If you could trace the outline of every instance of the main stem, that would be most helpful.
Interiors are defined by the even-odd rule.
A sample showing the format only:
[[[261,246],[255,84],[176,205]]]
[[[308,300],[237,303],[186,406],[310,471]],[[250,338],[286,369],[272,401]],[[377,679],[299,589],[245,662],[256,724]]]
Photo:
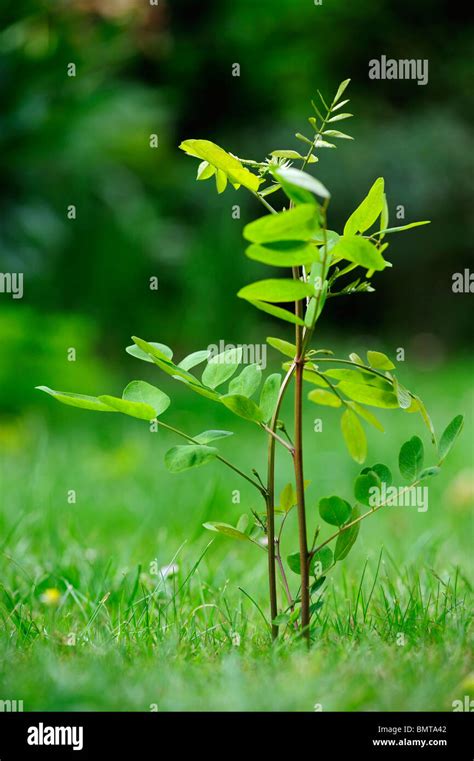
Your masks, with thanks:
[[[271,619],[271,629],[273,641],[278,637],[278,626],[273,623],[278,614],[276,575],[275,548],[275,530],[274,507],[274,479],[275,457],[275,439],[269,435],[267,474],[267,491],[266,502],[268,553],[267,552],[268,564],[269,592]]]
[[[276,440],[273,435],[269,434],[268,439],[267,485],[266,490],[268,554],[268,565],[269,587],[270,605],[272,621],[272,636],[275,640],[278,635],[278,626],[274,625],[273,621],[277,614],[276,563],[275,528],[275,515],[274,511],[275,495],[275,452]],[[282,402],[287,388],[296,367],[292,364],[285,377],[281,385],[274,412],[269,427],[270,431],[275,432]]]
[[[294,420],[295,425],[294,436],[294,466],[297,504],[301,583],[301,620],[303,635],[309,644],[310,631],[309,626],[310,620],[309,565],[304,487],[303,454],[302,419],[302,402],[304,359],[303,335],[302,326],[296,324],[295,333],[296,344],[295,373]],[[296,315],[301,318],[302,314],[302,304],[300,300],[296,305]],[[293,274],[296,278],[299,272],[295,270]]]

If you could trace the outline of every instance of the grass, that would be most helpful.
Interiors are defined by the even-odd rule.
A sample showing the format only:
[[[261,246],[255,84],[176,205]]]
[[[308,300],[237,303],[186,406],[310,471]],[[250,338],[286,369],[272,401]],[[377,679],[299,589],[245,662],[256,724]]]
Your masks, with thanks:
[[[323,710],[451,710],[451,702],[473,692],[469,618],[472,524],[472,421],[468,418],[462,441],[450,456],[442,475],[430,484],[428,512],[422,514],[411,508],[384,509],[363,523],[360,536],[348,559],[332,572],[316,622],[311,653],[287,634],[272,648],[260,609],[267,614],[264,552],[203,531],[205,520],[235,521],[241,513],[261,507],[252,487],[218,464],[173,477],[163,467],[163,452],[177,442],[170,434],[151,434],[141,422],[60,408],[60,424],[29,415],[0,427],[1,465],[0,699],[22,699],[26,710],[314,710],[315,705]],[[315,526],[317,499],[332,492],[350,498],[352,481],[358,470],[341,448],[337,412],[308,405],[306,419],[308,498]],[[191,399],[180,390],[167,420],[193,434],[210,427],[232,428],[236,435],[222,443],[222,454],[245,468],[265,469],[261,433],[199,399]],[[426,400],[438,431],[459,411],[469,411],[469,369],[460,363],[417,378],[412,387]],[[386,461],[395,472],[398,447],[415,432],[423,436],[428,454],[430,445],[418,418],[400,413],[384,416],[389,434],[370,433],[369,462]],[[292,472],[286,451],[279,455],[278,488],[282,488]],[[296,549],[295,520],[290,517],[283,555]],[[313,433],[314,417],[323,418],[323,433]],[[170,565],[177,566],[169,577],[158,571]]]

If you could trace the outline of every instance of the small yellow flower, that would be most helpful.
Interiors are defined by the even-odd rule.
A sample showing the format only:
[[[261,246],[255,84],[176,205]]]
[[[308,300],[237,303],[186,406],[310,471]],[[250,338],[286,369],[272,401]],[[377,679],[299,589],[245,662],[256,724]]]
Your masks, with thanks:
[[[61,592],[56,588],[47,588],[41,596],[41,601],[47,605],[54,606],[58,604],[61,598]]]

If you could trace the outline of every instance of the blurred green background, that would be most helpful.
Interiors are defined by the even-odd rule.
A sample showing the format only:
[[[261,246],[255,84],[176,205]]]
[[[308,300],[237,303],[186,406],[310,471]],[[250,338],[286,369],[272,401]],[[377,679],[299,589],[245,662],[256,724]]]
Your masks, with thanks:
[[[66,0],[54,2],[2,0],[0,42],[0,272],[24,272],[23,300],[0,294],[0,445],[3,614],[8,640],[2,675],[7,695],[20,683],[31,708],[142,707],[153,701],[153,687],[147,692],[148,667],[131,677],[146,686],[119,699],[99,679],[113,681],[121,666],[88,681],[82,667],[69,661],[58,670],[65,635],[74,630],[94,652],[105,652],[119,629],[123,598],[130,599],[137,567],[145,569],[155,557],[168,564],[186,538],[183,567],[190,568],[207,539],[199,525],[206,519],[232,520],[254,503],[244,487],[241,506],[231,504],[230,490],[240,487],[215,467],[174,478],[165,472],[162,453],[176,442],[169,437],[150,446],[150,433],[137,422],[66,409],[32,390],[38,384],[85,393],[118,393],[131,377],[155,381],[175,400],[167,419],[189,431],[233,426],[239,434],[222,447],[245,467],[263,466],[262,440],[229,414],[181,390],[123,352],[132,334],[171,345],[178,357],[212,343],[263,343],[267,335],[291,333],[234,296],[238,288],[258,276],[258,266],[243,256],[242,227],[262,211],[254,199],[230,188],[219,197],[211,185],[195,183],[196,162],[177,149],[183,138],[207,138],[240,156],[261,159],[272,149],[299,148],[294,132],[310,132],[306,122],[317,87],[330,97],[340,81],[350,76],[351,133],[355,139],[321,155],[316,174],[331,190],[330,226],[338,231],[377,176],[384,176],[393,223],[398,205],[404,205],[406,221],[432,219],[432,224],[392,238],[389,258],[395,267],[376,278],[377,293],[332,301],[314,342],[347,351],[406,349],[400,376],[425,400],[439,431],[459,411],[467,416],[463,440],[433,491],[432,509],[425,515],[388,514],[368,528],[348,566],[358,579],[365,557],[370,559],[369,590],[381,543],[387,543],[397,562],[433,569],[445,580],[470,562],[473,494],[472,423],[472,294],[452,294],[452,275],[472,265],[473,144],[468,125],[470,53],[474,37],[460,5],[440,1],[326,0],[319,7],[310,0],[161,0],[154,8],[143,0]],[[334,709],[445,708],[468,669],[460,653],[449,676],[440,670],[447,656],[442,652],[431,672],[406,664],[414,686],[409,698],[389,652],[383,680],[369,670],[361,682],[357,668],[344,696],[329,690]],[[241,606],[240,583],[266,606],[265,568],[223,541],[205,561],[200,595],[223,595],[231,579],[231,608]],[[336,414],[329,409],[318,447],[308,447],[307,475],[313,480],[312,502],[337,487],[348,490],[357,469],[342,449]],[[245,703],[251,685],[244,680],[236,691],[234,663],[223,674],[207,704],[219,708],[223,688],[230,707],[307,708],[316,699],[308,686],[306,703],[271,686]],[[429,83],[369,80],[368,60],[381,57],[429,59]],[[403,414],[387,417],[389,435],[370,434],[371,451],[394,467],[399,445],[415,432],[423,436],[421,422]],[[56,619],[50,619],[40,597],[45,588],[65,589],[72,583],[81,604],[69,595]],[[50,662],[41,650],[33,668],[27,660],[17,664],[10,650],[46,640],[53,648]],[[178,677],[162,700],[165,707],[199,707]],[[111,619],[101,615],[83,631],[74,616],[83,604],[86,622],[100,599],[113,590]],[[463,627],[454,620],[452,638],[461,648]],[[276,484],[281,487],[290,474],[283,460]],[[66,504],[67,490],[77,490],[78,506]],[[308,441],[312,440],[312,408],[305,424]],[[139,625],[125,644],[142,641]],[[241,220],[232,219],[232,205],[241,205]],[[159,291],[149,289],[149,277],[159,277]],[[291,683],[298,684],[303,666],[297,664]],[[78,209],[75,221],[66,216],[70,204]],[[159,148],[150,148],[150,134],[158,134]],[[67,361],[68,348],[76,348],[76,362]],[[68,64],[76,64],[76,77],[67,77]],[[240,77],[232,77],[232,64],[240,63]]]
[[[332,190],[331,226],[338,229],[378,175],[385,176],[393,222],[397,205],[404,205],[406,220],[431,219],[432,225],[392,239],[391,255],[396,268],[378,279],[376,295],[333,302],[323,328],[337,335],[350,323],[353,335],[406,347],[408,358],[437,363],[465,347],[470,338],[469,295],[451,293],[451,275],[469,266],[472,219],[473,147],[468,128],[469,54],[472,33],[456,4],[426,0],[417,3],[362,0],[356,4],[333,0],[317,7],[311,0],[162,1],[155,8],[140,0],[74,0],[54,3],[26,0],[22,5],[6,0],[2,5],[0,154],[2,185],[0,205],[0,271],[25,272],[25,294],[22,302],[0,297],[2,407],[17,411],[40,404],[31,389],[37,383],[96,390],[99,379],[115,363],[124,364],[123,348],[132,333],[163,341],[184,352],[223,339],[234,343],[261,340],[265,333],[264,317],[233,296],[238,288],[256,275],[256,265],[242,255],[241,227],[261,211],[255,200],[230,188],[220,197],[208,186],[194,183],[196,163],[177,149],[181,139],[207,137],[239,155],[260,158],[275,148],[300,147],[293,133],[308,131],[309,102],[319,88],[329,97],[343,78],[351,77],[351,132],[356,139],[322,155],[317,174]],[[420,87],[413,80],[377,81],[368,79],[368,60],[382,56],[429,59],[429,85]],[[66,361],[64,347],[77,347],[78,359],[73,371]],[[159,292],[149,290],[149,277],[159,277]],[[231,207],[241,204],[241,220],[232,220]],[[158,134],[159,148],[149,148],[150,134]],[[67,207],[76,205],[77,219],[67,219]],[[76,64],[76,77],[67,77],[68,63]],[[232,77],[232,63],[240,63],[240,77]]]

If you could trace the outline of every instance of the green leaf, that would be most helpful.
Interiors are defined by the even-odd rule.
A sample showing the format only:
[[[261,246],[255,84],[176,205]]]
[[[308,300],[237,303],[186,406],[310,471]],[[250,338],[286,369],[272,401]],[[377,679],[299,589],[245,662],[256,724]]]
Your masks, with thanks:
[[[325,374],[330,378],[334,378],[341,381],[346,381],[350,383],[366,385],[370,385],[378,387],[379,381],[377,375],[359,370],[353,369],[343,369],[337,368],[328,370]],[[386,385],[386,391],[391,388],[387,380]]]
[[[341,420],[341,430],[349,453],[354,460],[360,464],[365,461],[367,453],[367,441],[365,433],[359,420],[355,413],[348,408],[343,414]]]
[[[318,374],[310,369],[306,367],[303,371],[303,379],[308,382],[319,387],[325,388],[329,389],[330,387],[328,382]],[[283,369],[288,370],[292,363],[286,363],[283,365]]]
[[[299,188],[312,193],[322,198],[326,199],[330,198],[330,194],[326,187],[318,180],[308,173],[292,167],[282,167],[272,171],[273,175],[280,183],[285,191],[288,187],[292,193],[291,189]]]
[[[341,113],[327,120],[327,123],[330,123],[350,118],[354,115],[350,113]]]
[[[246,532],[249,522],[249,516],[246,514],[242,514],[239,519],[236,526],[237,530],[238,530],[244,533]]]
[[[100,400],[122,413],[136,418],[150,421],[164,412],[170,406],[170,399],[166,394],[156,387],[144,381],[132,381],[126,387],[123,392],[121,399],[113,396],[101,396]]]
[[[333,258],[345,259],[369,270],[382,271],[387,267],[387,263],[383,258],[379,250],[371,243],[366,239],[360,236],[345,234],[338,241],[332,250]]]
[[[204,386],[196,379],[189,381],[179,376],[173,375],[174,379],[181,382],[190,390],[204,397],[216,402],[220,400],[220,394],[213,390]]]
[[[196,179],[202,181],[210,178],[216,173],[215,167],[211,166],[207,161],[202,161],[198,167]]]
[[[264,246],[257,244],[251,244],[246,250],[246,254],[248,258],[270,265],[284,267],[298,266],[302,265],[309,266],[318,256],[318,250],[314,245],[301,241],[283,241],[279,242],[269,243]]]
[[[317,580],[312,583],[310,587],[310,595],[314,595],[322,586],[323,585],[325,580],[326,580],[326,576],[320,576]]]
[[[134,344],[131,345],[126,347],[126,352],[138,359],[152,363],[154,362],[150,355]],[[155,347],[157,349],[167,358],[171,360],[173,357],[173,352],[171,348],[161,343],[149,342],[151,346]]]
[[[333,101],[333,105],[335,105],[341,97],[345,91],[351,80],[350,78],[341,82],[339,86]]]
[[[300,140],[306,144],[313,146],[313,141],[308,138],[300,133],[295,133],[295,137]]]
[[[418,396],[414,396],[414,401],[418,405],[418,409],[426,426],[430,432],[431,436],[432,443],[436,446],[436,436],[434,427],[430,417],[426,408],[422,400]],[[406,411],[411,412],[414,406],[414,411],[416,411],[416,407],[414,403],[413,403],[411,408]]]
[[[384,204],[384,178],[378,178],[373,185],[366,197],[356,209],[349,218],[344,228],[344,235],[353,235],[358,232],[363,233],[371,227],[383,210]]]
[[[334,553],[334,560],[335,562],[343,560],[348,555],[358,536],[360,527],[360,521],[354,525],[350,526],[346,529],[342,528],[337,538]],[[352,510],[348,523],[351,523],[360,517],[360,512],[356,505]]]
[[[325,130],[322,134],[326,136],[333,137],[340,139],[354,140],[355,139],[351,136],[345,133],[341,132],[337,130]]]
[[[127,385],[122,394],[122,399],[127,401],[143,403],[148,405],[154,409],[156,416],[160,415],[169,407],[171,400],[166,394],[156,387],[144,381],[132,381]]]
[[[316,200],[313,194],[308,190],[286,181],[284,178],[280,178],[279,180],[278,187],[282,189],[294,206],[305,204],[309,204],[316,207]],[[276,174],[274,179],[278,179]]]
[[[260,365],[253,363],[244,368],[240,374],[229,383],[229,393],[240,395],[247,397],[251,397],[255,391],[259,388],[262,376],[262,371]]]
[[[379,239],[382,240],[384,236],[388,223],[389,219],[389,210],[386,195],[384,192],[384,201],[382,211],[380,216],[379,231]]]
[[[271,346],[282,354],[289,357],[293,359],[296,355],[296,346],[293,344],[285,340],[273,337],[267,337],[266,342]]]
[[[202,383],[209,388],[214,389],[230,378],[236,371],[242,359],[242,347],[234,347],[226,350],[212,357],[205,368],[202,375]]]
[[[227,523],[221,522],[207,522],[202,525],[205,529],[215,532],[220,533],[234,539],[241,541],[250,541],[249,536],[243,532]]]
[[[259,190],[258,195],[260,198],[265,197],[276,192],[277,191],[281,189],[279,184],[272,184],[261,190]]]
[[[246,286],[239,290],[236,296],[250,301],[283,302],[297,301],[309,296],[314,295],[314,287],[300,280],[286,279],[270,279],[255,282]]]
[[[203,445],[188,444],[174,447],[166,452],[165,457],[165,465],[171,473],[178,473],[196,467],[202,466],[215,459],[218,453],[216,448]]]
[[[333,144],[323,140],[322,137],[317,137],[315,143],[315,149],[317,150],[321,148],[326,148],[333,149],[337,146]]]
[[[116,412],[117,410],[109,406],[96,397],[60,391],[53,390],[46,386],[37,386],[36,389],[44,392],[56,399],[58,401],[69,406],[95,411],[104,412]]]
[[[337,232],[330,230],[318,230],[311,241],[319,246],[327,245],[329,251],[333,250],[332,249],[339,240],[341,236]]]
[[[384,428],[376,416],[369,410],[361,406],[355,402],[346,402],[347,405],[358,415],[368,422],[379,431],[384,432]]]
[[[331,525],[340,526],[344,524],[348,519],[351,513],[351,507],[349,503],[337,496],[330,496],[332,497],[322,498],[319,503],[319,512],[322,519]]]
[[[283,489],[280,495],[279,506],[282,511],[287,512],[296,504],[297,500],[296,494],[292,483],[287,483]]]
[[[399,468],[402,476],[411,483],[416,480],[423,467],[424,457],[424,449],[422,440],[418,436],[414,436],[402,445],[399,455]]]
[[[317,553],[312,556],[309,569],[310,574],[317,576],[321,576],[332,564],[333,560],[333,554],[329,547],[324,547]],[[287,556],[287,562],[289,567],[295,574],[300,575],[301,573],[300,558],[300,552],[294,552]]]
[[[372,471],[376,473],[382,483],[385,483],[387,487],[391,486],[393,481],[393,477],[389,467],[381,463],[378,463],[372,466],[364,468],[361,472],[361,474],[366,474]]]
[[[99,400],[104,403],[122,413],[132,417],[148,421],[150,421],[157,416],[153,407],[146,403],[129,401],[116,397],[107,395],[99,396]]]
[[[337,104],[336,106],[332,106],[331,110],[334,111],[338,110],[349,102],[349,99],[345,99]]]
[[[438,450],[440,461],[442,463],[451,449],[457,438],[461,432],[464,424],[464,419],[462,415],[458,415],[451,421],[444,431],[440,439]]]
[[[209,350],[202,350],[191,353],[184,358],[178,363],[178,367],[182,369],[187,371],[207,360],[209,358],[210,352]]]
[[[164,352],[151,343],[135,336],[131,336],[134,342],[144,353],[149,355],[154,363],[167,374],[176,377],[182,378],[189,382],[197,384],[199,383],[195,377],[185,370],[184,370],[173,363]]]
[[[437,466],[432,466],[426,468],[422,470],[418,477],[420,481],[421,481],[427,478],[436,476],[441,472],[441,468]]]
[[[266,423],[272,418],[276,405],[281,384],[282,376],[278,373],[274,373],[267,377],[262,388],[259,404],[260,409],[262,413],[262,420]]]
[[[193,437],[198,444],[207,444],[214,440],[228,437],[234,435],[233,432],[222,430],[209,430],[201,433]]]
[[[371,406],[389,409],[395,409],[400,408],[395,394],[373,386],[346,382],[342,382],[338,384],[338,390],[354,401]]]
[[[246,225],[243,232],[244,238],[253,243],[259,244],[282,241],[310,241],[312,237],[319,227],[319,216],[317,207],[313,204],[301,204],[295,208],[277,213],[264,216]]]
[[[294,150],[275,150],[270,153],[271,156],[277,158],[283,158],[293,160],[304,160],[305,157],[298,152]]]
[[[311,559],[310,566],[310,574],[314,575],[317,578],[326,572],[333,564],[333,555],[332,550],[328,547],[323,547],[320,551],[314,554]]]
[[[349,79],[345,79],[339,86],[333,100],[332,105],[334,106],[344,93],[346,89],[346,88],[351,80]]]
[[[393,388],[397,398],[398,403],[401,409],[408,410],[411,406],[413,401],[411,396],[409,392],[405,387],[400,384],[398,380],[395,376],[391,376],[393,383]]]
[[[299,552],[295,552],[287,555],[287,563],[290,569],[296,574],[300,575],[301,572],[300,567],[300,556]]]
[[[277,626],[286,625],[288,624],[290,620],[290,616],[289,615],[284,613],[281,613],[275,617],[272,622],[273,624]]]
[[[380,233],[382,235],[404,231],[409,229],[428,224],[430,224],[430,220],[425,220],[427,221],[422,221],[410,223],[409,224],[397,227],[381,229]]]
[[[255,300],[248,300],[248,302],[256,308],[277,318],[293,324],[305,326],[305,322],[294,313],[278,306],[261,301]]]
[[[332,391],[327,391],[323,389],[315,389],[308,393],[308,399],[313,402],[319,404],[336,408],[341,406],[341,402],[340,398],[335,395]]]
[[[366,469],[366,471],[357,477],[354,484],[354,493],[356,500],[360,503],[370,507],[375,507],[378,500],[374,500],[374,496],[379,495],[380,495],[381,481],[377,473],[371,469]],[[376,495],[372,490],[377,490]]]
[[[216,144],[206,140],[192,139],[181,142],[179,147],[188,154],[206,161],[218,170],[222,171],[234,185],[242,185],[252,191],[256,192],[261,182],[259,178],[244,167],[239,160],[232,156]]]
[[[369,365],[375,369],[387,371],[395,368],[395,366],[392,362],[384,353],[376,351],[367,351],[367,361]]]
[[[216,180],[216,188],[218,193],[220,194],[224,192],[227,186],[228,179],[226,174],[220,169],[217,169],[215,174]]]
[[[220,397],[220,401],[235,414],[243,418],[253,422],[260,423],[263,421],[263,414],[259,407],[250,399],[244,396],[236,394],[228,394]]]

